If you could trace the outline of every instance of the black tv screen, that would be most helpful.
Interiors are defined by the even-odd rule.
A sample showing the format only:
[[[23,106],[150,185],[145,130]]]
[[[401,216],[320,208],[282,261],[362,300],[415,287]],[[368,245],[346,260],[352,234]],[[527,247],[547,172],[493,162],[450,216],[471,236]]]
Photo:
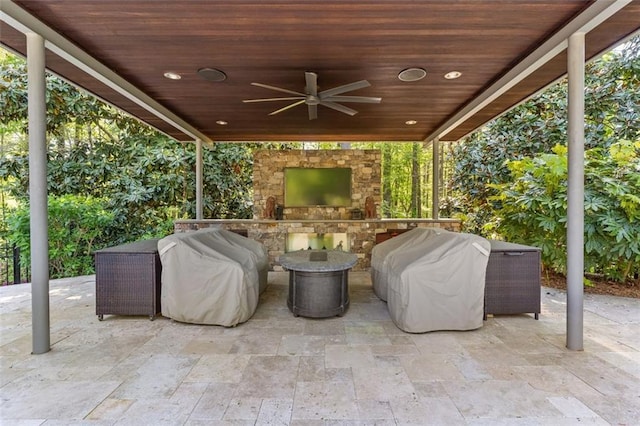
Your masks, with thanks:
[[[284,202],[286,207],[329,206],[351,206],[351,168],[284,168],[284,181],[285,187]]]

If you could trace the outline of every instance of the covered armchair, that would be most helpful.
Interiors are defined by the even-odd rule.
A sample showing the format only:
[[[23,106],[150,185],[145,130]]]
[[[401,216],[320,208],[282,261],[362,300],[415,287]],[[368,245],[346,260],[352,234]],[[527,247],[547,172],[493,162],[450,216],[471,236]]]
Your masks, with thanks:
[[[408,332],[418,333],[439,330],[471,330],[483,326],[483,311],[486,268],[491,248],[489,241],[476,235],[452,232],[438,229],[409,231],[396,238],[405,237],[399,242],[392,242],[395,238],[380,244],[382,253],[385,244],[390,243],[394,244],[394,249],[389,251],[383,270],[376,272],[387,286],[386,294],[389,312],[394,323],[401,329]]]
[[[383,301],[387,301],[388,282],[389,278],[390,266],[396,263],[398,258],[402,258],[406,261],[409,257],[414,258],[419,257],[423,255],[421,245],[426,240],[441,230],[434,228],[416,228],[409,231],[405,232],[374,246],[371,255],[371,275],[374,293]]]
[[[266,251],[260,243],[237,234],[220,228],[209,228],[197,231],[173,234],[158,241],[158,248],[162,265],[162,292],[161,299],[162,315],[182,322],[228,326],[233,326],[246,321],[253,315],[257,307],[260,292],[266,287],[268,267],[268,260]]]

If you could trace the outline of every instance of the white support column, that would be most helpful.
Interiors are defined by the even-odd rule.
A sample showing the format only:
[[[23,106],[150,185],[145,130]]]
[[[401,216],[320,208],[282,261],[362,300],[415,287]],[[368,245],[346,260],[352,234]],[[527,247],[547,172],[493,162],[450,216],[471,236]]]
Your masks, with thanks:
[[[432,170],[433,174],[432,185],[432,219],[436,220],[439,219],[439,188],[440,184],[439,179],[439,168],[440,164],[439,159],[439,139],[437,138],[432,141]]]
[[[203,163],[202,140],[198,139],[196,141],[196,220],[203,220]]]
[[[50,351],[49,279],[48,224],[47,179],[46,105],[45,100],[46,87],[45,76],[45,49],[44,40],[40,35],[33,33],[26,33],[27,47],[28,109],[29,169],[30,231],[31,259],[32,325],[32,340],[33,354],[41,354]]]
[[[567,230],[567,348],[571,350],[583,350],[583,306],[584,246],[584,83],[585,61],[585,33],[576,33],[570,36],[568,46],[568,195]]]

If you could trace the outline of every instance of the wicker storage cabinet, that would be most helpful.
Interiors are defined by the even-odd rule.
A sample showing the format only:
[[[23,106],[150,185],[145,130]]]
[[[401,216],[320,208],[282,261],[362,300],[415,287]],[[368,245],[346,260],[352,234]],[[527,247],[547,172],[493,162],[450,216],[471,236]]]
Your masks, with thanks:
[[[157,247],[158,239],[151,239],[108,248],[96,251],[95,256],[96,284],[96,310],[99,320],[103,319],[103,314],[130,315],[148,315],[151,320],[161,311],[160,299],[161,291],[161,264]]]
[[[540,294],[541,290],[541,252],[539,248],[499,241],[491,241],[491,252],[486,271],[484,315],[486,320],[487,314],[508,314],[531,313],[538,319],[541,308]]]

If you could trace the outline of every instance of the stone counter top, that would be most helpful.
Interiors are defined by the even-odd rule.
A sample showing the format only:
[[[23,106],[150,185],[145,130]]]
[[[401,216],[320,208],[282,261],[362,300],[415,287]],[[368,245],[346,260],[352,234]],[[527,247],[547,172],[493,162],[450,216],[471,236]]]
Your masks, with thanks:
[[[182,223],[186,224],[193,223],[214,224],[218,223],[222,224],[243,223],[261,223],[265,224],[292,223],[379,223],[450,223],[460,223],[460,219],[442,218],[437,220],[425,218],[383,218],[381,219],[361,219],[357,220],[349,219],[287,219],[283,220],[263,219],[185,219],[173,221],[176,225]]]
[[[304,219],[271,220],[265,219],[193,219],[175,220],[174,225],[174,232],[187,232],[208,227],[220,227],[237,232],[243,232],[247,237],[263,243],[268,253],[271,268],[278,271],[283,270],[277,258],[285,253],[287,239],[290,234],[301,233],[311,234],[344,233],[348,235],[345,244],[349,251],[357,256],[358,261],[352,270],[367,270],[370,265],[371,251],[376,243],[376,235],[387,232],[420,227],[430,227],[441,228],[453,231],[459,231],[461,224],[460,220],[454,219],[446,219],[387,218],[381,219],[340,220]]]

